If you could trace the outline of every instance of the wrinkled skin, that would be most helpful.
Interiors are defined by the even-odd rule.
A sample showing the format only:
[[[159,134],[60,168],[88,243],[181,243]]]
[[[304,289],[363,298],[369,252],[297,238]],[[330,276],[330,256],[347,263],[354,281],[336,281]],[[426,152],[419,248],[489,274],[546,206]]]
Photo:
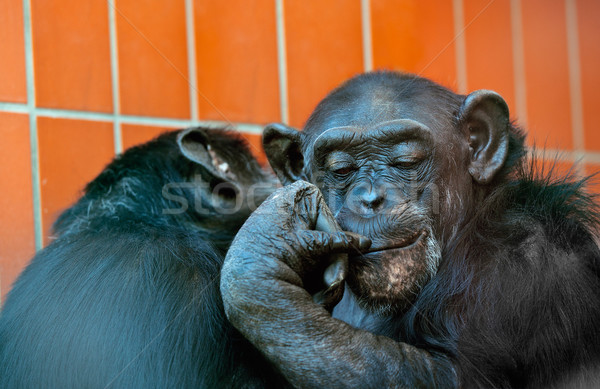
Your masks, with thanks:
[[[334,91],[317,106],[302,132],[278,123],[267,127],[262,138],[271,165],[284,185],[249,218],[233,241],[222,270],[221,289],[225,311],[232,324],[296,387],[544,387],[587,371],[596,371],[600,357],[600,306],[600,252],[593,232],[598,230],[598,208],[582,190],[582,181],[538,175],[534,167],[526,167],[523,133],[510,123],[507,105],[497,93],[480,89],[464,97],[419,77],[383,72],[358,76]],[[332,228],[318,228],[319,214]]]

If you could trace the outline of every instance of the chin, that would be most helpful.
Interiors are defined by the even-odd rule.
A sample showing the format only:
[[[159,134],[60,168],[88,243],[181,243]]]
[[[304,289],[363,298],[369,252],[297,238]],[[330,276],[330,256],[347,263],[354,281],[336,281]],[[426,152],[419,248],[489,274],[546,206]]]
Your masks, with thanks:
[[[414,236],[414,239],[404,240],[404,244],[400,246],[392,244],[382,248],[374,247],[369,253],[356,255],[349,258],[349,274],[347,280],[347,285],[356,296],[362,308],[381,314],[397,313],[407,310],[416,299],[422,287],[435,275],[440,259],[440,251],[429,231],[422,231]]]

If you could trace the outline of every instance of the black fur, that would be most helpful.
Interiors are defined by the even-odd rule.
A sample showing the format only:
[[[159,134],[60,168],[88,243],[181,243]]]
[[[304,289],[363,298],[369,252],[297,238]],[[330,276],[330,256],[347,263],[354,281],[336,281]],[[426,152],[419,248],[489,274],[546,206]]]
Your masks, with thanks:
[[[577,377],[588,370],[597,371],[600,364],[600,338],[597,333],[600,320],[600,252],[594,236],[598,227],[598,208],[594,196],[583,191],[587,179],[577,180],[571,176],[559,177],[552,172],[544,172],[533,162],[522,161],[515,173],[498,186],[443,254],[444,259],[436,277],[425,286],[415,304],[397,325],[396,338],[418,346],[450,355],[457,361],[462,386],[491,388],[518,387],[547,387],[569,376]],[[583,382],[586,388],[599,383],[597,374],[592,381]]]
[[[195,177],[212,180],[201,166],[183,156],[176,142],[177,133],[167,133],[152,142],[129,150],[113,162],[87,186],[83,197],[59,217],[54,228],[56,239],[36,256],[18,279],[9,294],[0,319],[0,388],[201,388],[267,386],[263,378],[278,376],[229,324],[224,316],[219,289],[219,273],[228,245],[250,211],[246,209],[231,215],[219,214],[211,204],[202,204],[207,211],[199,215],[191,205],[185,213],[163,215],[163,209],[180,209],[181,203],[163,197],[163,185],[170,183],[187,183]],[[263,182],[268,189],[270,178],[263,173],[242,140],[226,132],[214,130],[198,130],[208,135],[208,142],[237,174],[243,174],[246,181]],[[195,191],[174,186],[168,191],[194,204]]]

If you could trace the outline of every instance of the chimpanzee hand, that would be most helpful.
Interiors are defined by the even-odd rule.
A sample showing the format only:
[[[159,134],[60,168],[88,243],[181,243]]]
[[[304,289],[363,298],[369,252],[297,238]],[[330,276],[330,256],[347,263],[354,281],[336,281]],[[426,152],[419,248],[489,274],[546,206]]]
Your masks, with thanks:
[[[244,277],[256,276],[276,280],[293,286],[292,290],[307,297],[306,292],[313,294],[313,301],[331,309],[341,299],[343,292],[343,281],[347,271],[347,256],[344,252],[367,249],[371,240],[353,233],[342,232],[324,201],[318,188],[308,183],[300,181],[294,184],[281,189],[264,202],[247,221],[236,237],[227,256],[243,262]],[[271,293],[279,293],[282,289],[278,286]]]
[[[221,290],[225,311],[230,322],[281,371],[288,381],[297,387],[359,387],[436,386],[435,359],[426,351],[354,328],[333,318],[323,306],[316,304],[309,291],[311,286],[318,285],[312,278],[323,279],[323,268],[329,289],[324,295],[327,303],[335,302],[339,295],[338,289],[348,267],[340,253],[366,249],[371,244],[368,239],[354,234],[341,232],[317,188],[309,183],[298,181],[275,192],[250,216],[235,238],[228,252],[221,274]],[[337,232],[316,231],[315,228]],[[444,363],[443,370],[449,366]]]

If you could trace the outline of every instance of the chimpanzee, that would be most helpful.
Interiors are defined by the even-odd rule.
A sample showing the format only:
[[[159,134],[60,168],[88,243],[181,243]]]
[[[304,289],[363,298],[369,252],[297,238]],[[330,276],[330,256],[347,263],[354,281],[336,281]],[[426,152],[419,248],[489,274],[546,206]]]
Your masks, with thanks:
[[[10,291],[0,318],[0,388],[190,388],[252,385],[251,375],[257,377],[255,386],[265,386],[264,379],[278,376],[251,345],[240,336],[225,319],[219,291],[219,273],[227,249],[233,237],[251,211],[274,190],[276,179],[261,169],[242,139],[232,133],[216,129],[195,128],[165,134],[144,145],[130,149],[115,160],[85,188],[85,194],[76,204],[61,215],[54,225],[55,240],[36,255]]]
[[[524,133],[510,121],[506,102],[495,92],[480,89],[464,97],[418,76],[382,71],[356,76],[328,95],[312,113],[302,132],[280,124],[269,125],[262,136],[267,157],[285,187],[278,190],[253,213],[236,236],[228,252],[221,273],[221,290],[225,311],[231,323],[297,388],[456,387],[541,387],[568,385],[597,377],[600,355],[600,252],[597,239],[599,209],[585,189],[585,180],[546,174],[543,164],[532,162],[524,146]]]

